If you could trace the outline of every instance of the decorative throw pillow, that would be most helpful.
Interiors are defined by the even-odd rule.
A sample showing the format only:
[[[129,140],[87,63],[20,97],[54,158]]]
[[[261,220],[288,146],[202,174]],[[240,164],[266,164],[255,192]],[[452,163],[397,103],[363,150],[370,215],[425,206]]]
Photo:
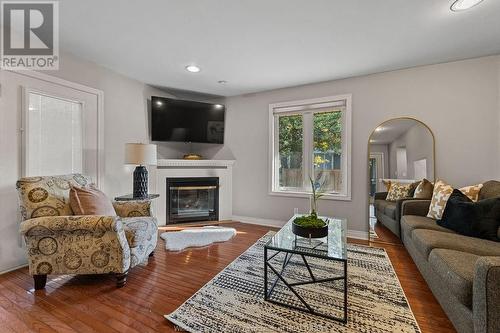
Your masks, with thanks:
[[[443,213],[446,205],[446,203],[453,191],[453,187],[442,180],[438,180],[434,186],[432,197],[427,217],[438,220],[441,219]]]
[[[415,189],[413,197],[419,199],[430,199],[432,198],[434,186],[431,182],[424,178]]]
[[[407,198],[411,189],[412,184],[405,184],[394,182],[392,182],[388,194],[386,198],[387,201],[395,201],[400,199]]]
[[[460,234],[467,236],[481,238],[499,242],[500,240],[497,233],[500,226],[500,197],[487,199],[476,202],[474,202],[460,190],[455,189],[450,196],[443,214],[442,219],[437,221],[438,225],[452,230]]]
[[[391,186],[391,181],[386,180],[382,180],[382,183],[385,185],[387,193],[390,190]]]
[[[441,219],[448,200],[450,196],[453,191],[453,187],[441,180],[438,180],[434,186],[434,189],[428,215],[426,216],[437,220]],[[468,186],[460,188],[459,190],[474,202],[478,200],[479,194],[483,184],[478,184],[476,185]]]
[[[417,182],[411,183],[410,185],[409,194],[408,192],[408,197],[413,197],[414,195],[414,193],[417,187],[420,183],[418,180]]]
[[[479,197],[479,193],[481,189],[483,186],[483,184],[478,184],[476,185],[468,186],[460,188],[460,191],[464,194],[474,202],[477,202]]]
[[[92,187],[80,187],[72,186],[70,190],[69,197],[70,205],[75,215],[95,215],[116,216],[116,213],[111,202],[104,193],[97,189]]]

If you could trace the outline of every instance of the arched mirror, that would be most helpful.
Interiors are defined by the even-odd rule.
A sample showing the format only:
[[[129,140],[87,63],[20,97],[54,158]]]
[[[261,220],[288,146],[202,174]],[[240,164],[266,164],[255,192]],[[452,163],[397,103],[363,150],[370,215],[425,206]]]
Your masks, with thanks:
[[[401,236],[400,219],[402,203],[407,200],[412,200],[429,196],[429,190],[422,194],[421,189],[426,183],[425,179],[429,182],[434,182],[435,174],[435,149],[434,136],[429,127],[419,120],[408,118],[397,118],[386,121],[375,128],[370,136],[368,146],[368,167],[369,177],[368,181],[369,209],[369,236],[371,242],[396,243],[401,243]],[[417,194],[414,193],[418,186]]]

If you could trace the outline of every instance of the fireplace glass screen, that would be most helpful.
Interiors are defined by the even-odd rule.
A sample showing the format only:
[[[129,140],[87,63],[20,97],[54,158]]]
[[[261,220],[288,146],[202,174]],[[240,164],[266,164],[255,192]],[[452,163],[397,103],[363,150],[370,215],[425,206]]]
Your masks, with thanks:
[[[167,178],[167,224],[183,222],[200,221],[214,221],[218,220],[218,188],[219,190],[218,178],[212,177],[204,178]]]

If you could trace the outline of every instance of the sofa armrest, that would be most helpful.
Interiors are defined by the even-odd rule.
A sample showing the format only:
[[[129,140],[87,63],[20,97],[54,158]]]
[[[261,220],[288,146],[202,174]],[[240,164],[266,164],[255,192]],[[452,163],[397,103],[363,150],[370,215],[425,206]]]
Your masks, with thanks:
[[[118,216],[123,217],[131,217],[148,216],[152,216],[151,209],[151,200],[133,200],[131,201],[117,201],[113,202],[114,208]]]
[[[475,270],[473,284],[473,309],[474,331],[477,332],[487,333],[500,332],[500,257],[497,256],[493,257],[482,257],[478,259],[475,265]]]
[[[411,200],[407,200],[402,203],[401,208],[401,214],[400,216],[408,215],[427,216],[427,215],[431,201],[432,200],[418,199],[415,199]]]
[[[25,221],[21,223],[20,230],[21,234],[28,237],[33,235],[40,236],[44,235],[49,236],[60,233],[67,233],[82,232],[102,234],[109,231],[116,232],[123,229],[122,223],[117,217],[111,216],[86,215],[82,216],[54,216],[34,218]]]
[[[387,198],[388,192],[376,192],[374,195],[374,200],[385,200]]]

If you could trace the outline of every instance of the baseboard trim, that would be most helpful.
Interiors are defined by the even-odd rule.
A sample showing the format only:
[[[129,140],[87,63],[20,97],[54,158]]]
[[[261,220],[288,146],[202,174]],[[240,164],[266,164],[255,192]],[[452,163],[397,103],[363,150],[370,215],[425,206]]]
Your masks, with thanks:
[[[259,218],[246,216],[233,215],[231,220],[244,223],[251,224],[266,226],[271,227],[275,227],[279,228],[283,226],[286,222],[286,221],[270,219]],[[364,240],[368,240],[368,232],[355,230],[347,230],[347,237],[355,239]]]
[[[11,268],[8,269],[3,271],[0,271],[0,275],[13,271],[14,271],[18,269],[23,268],[28,266],[27,262],[26,264],[24,264]]]

